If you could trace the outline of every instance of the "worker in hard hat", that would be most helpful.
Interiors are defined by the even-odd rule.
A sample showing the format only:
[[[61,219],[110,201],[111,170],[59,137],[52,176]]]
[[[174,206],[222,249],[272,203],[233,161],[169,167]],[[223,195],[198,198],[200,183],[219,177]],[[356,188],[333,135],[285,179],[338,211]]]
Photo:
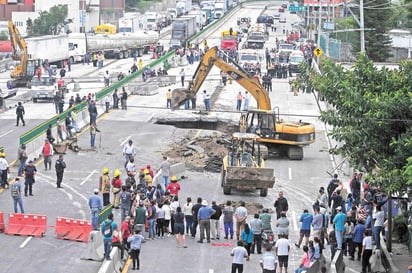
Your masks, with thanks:
[[[170,193],[170,195],[172,195],[177,196],[181,188],[179,182],[178,184],[177,178],[176,176],[172,176],[171,179],[171,184],[170,182],[166,188],[166,191]]]
[[[109,174],[109,170],[108,168],[104,168],[102,172],[102,176],[100,178],[100,188],[99,188],[102,193],[103,199],[103,206],[106,206],[110,204],[110,192],[111,186]]]
[[[8,162],[6,159],[6,153],[2,152],[0,154],[0,186],[4,188],[8,188],[9,186],[8,180],[9,166]]]
[[[147,163],[146,168],[149,172],[150,175],[153,179],[154,175],[153,169],[152,169],[150,164],[148,164]]]
[[[146,182],[146,184],[148,187],[152,187],[153,180],[151,175],[150,174],[149,170],[145,169],[144,172],[145,175],[144,178]]]
[[[113,208],[118,209],[120,208],[120,193],[122,185],[122,182],[120,178],[121,172],[118,168],[114,172],[112,181],[111,181],[113,196],[114,194]]]

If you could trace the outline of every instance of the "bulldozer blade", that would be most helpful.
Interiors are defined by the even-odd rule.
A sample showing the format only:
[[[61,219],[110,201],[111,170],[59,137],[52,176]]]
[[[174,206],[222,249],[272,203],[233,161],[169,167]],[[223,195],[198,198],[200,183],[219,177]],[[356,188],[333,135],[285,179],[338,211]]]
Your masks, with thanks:
[[[186,100],[191,98],[190,95],[190,90],[185,88],[179,88],[172,90],[171,100],[172,108],[174,110],[178,108],[185,103]]]
[[[248,188],[252,189],[259,188],[272,188],[275,182],[274,169],[270,168],[241,167],[231,166],[227,168],[226,181],[228,185],[239,188]]]

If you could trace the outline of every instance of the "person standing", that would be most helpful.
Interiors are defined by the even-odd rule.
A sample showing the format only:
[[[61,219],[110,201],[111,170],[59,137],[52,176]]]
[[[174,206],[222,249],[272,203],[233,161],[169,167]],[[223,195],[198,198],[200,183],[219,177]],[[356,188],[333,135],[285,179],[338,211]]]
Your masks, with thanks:
[[[243,97],[241,93],[241,92],[240,90],[237,96],[236,110],[239,111],[241,110],[241,108]]]
[[[26,166],[26,162],[28,157],[27,156],[26,150],[26,146],[25,144],[21,144],[21,145],[18,152],[19,167],[18,168],[18,176],[22,176],[24,167]]]
[[[102,193],[103,201],[103,206],[106,206],[110,204],[110,192],[111,186],[109,174],[109,170],[108,168],[104,168],[103,170],[103,174],[100,179],[101,179],[101,187],[100,189]]]
[[[59,138],[62,143],[64,141],[63,134],[63,128],[64,126],[62,120],[59,119],[61,118],[57,118],[56,121],[56,125],[58,136],[58,140]],[[51,125],[49,125],[50,127],[51,129]]]
[[[139,257],[141,249],[141,246],[144,241],[144,237],[141,233],[141,229],[134,229],[134,234],[127,239],[127,242],[129,242],[131,251],[132,261],[133,266],[132,270],[139,270],[140,268],[140,262]]]
[[[309,242],[310,233],[311,229],[311,225],[313,220],[313,216],[308,211],[308,209],[304,209],[303,213],[300,218],[301,225],[299,242],[294,245],[299,248],[302,242],[304,237],[305,237],[305,245],[308,246]]]
[[[90,117],[90,125],[94,123],[96,123],[96,121],[98,114],[97,110],[96,103],[93,99],[89,105],[88,109]]]
[[[46,138],[43,146],[42,153],[44,160],[45,172],[47,169],[51,170],[52,157],[54,152],[53,150],[53,146],[52,146],[47,138]]]
[[[105,71],[104,78],[104,83],[105,87],[108,87],[109,85],[110,80],[110,76],[109,71]]]
[[[211,239],[214,240],[214,239],[219,240],[220,238],[220,218],[222,214],[222,211],[219,205],[217,205],[216,201],[212,201],[212,209],[216,210],[214,211],[216,212],[212,215],[211,216]]]
[[[154,200],[150,201],[147,207],[147,209],[148,213],[147,218],[149,229],[149,240],[154,240],[156,236],[156,219],[157,215],[156,211],[157,211],[156,205],[156,201],[152,201]]]
[[[49,123],[48,128],[46,132],[46,138],[50,140],[48,141],[53,144],[53,143],[55,140],[52,135],[52,125],[50,124]]]
[[[191,227],[193,223],[193,219],[192,210],[193,206],[192,202],[191,197],[187,197],[187,201],[183,206],[183,211],[185,218],[186,226],[185,231],[186,229],[186,234],[189,234],[190,230],[191,232]]]
[[[260,265],[262,269],[262,273],[276,273],[277,264],[278,262],[276,256],[271,252],[272,248],[272,247],[268,245],[265,249],[265,253],[261,256],[260,261]]]
[[[384,228],[385,216],[385,214],[380,205],[376,205],[376,210],[373,216],[374,221],[373,230],[373,234],[376,246],[376,249],[380,249],[380,234]]]
[[[358,248],[357,259],[358,261],[361,260],[362,246],[363,237],[366,230],[366,228],[363,221],[359,219],[353,231],[353,247],[350,251],[350,260],[354,260],[356,248]]]
[[[208,208],[208,203],[206,200],[202,200],[202,207],[199,209],[197,217],[200,228],[200,239],[197,243],[203,243],[205,232],[206,231],[207,242],[210,243],[210,219],[211,215],[215,213],[216,211],[209,207]]]
[[[122,185],[122,191],[120,195],[120,200],[121,218],[121,222],[123,222],[124,221],[126,217],[130,215],[130,211],[132,203],[131,193],[128,191],[126,185]]]
[[[108,219],[103,222],[100,228],[101,231],[103,235],[104,251],[104,256],[106,260],[111,260],[110,255],[111,250],[112,246],[113,235],[115,230],[118,231],[118,227],[116,223],[114,222],[113,217],[113,213],[108,214]]]
[[[248,261],[251,253],[251,248],[253,241],[254,236],[253,229],[252,230],[249,226],[249,224],[245,223],[244,228],[241,235],[241,238],[247,251],[248,255],[247,259]]]
[[[288,239],[289,235],[289,221],[286,215],[286,212],[281,212],[281,216],[277,221],[276,225],[278,234],[279,234],[283,233],[286,239]]]
[[[122,186],[122,182],[120,178],[121,172],[120,170],[116,169],[114,172],[112,181],[111,181],[113,196],[114,194],[113,201],[113,208],[118,209],[120,208],[120,193]]]
[[[198,224],[199,224],[197,215],[199,210],[202,206],[201,204],[202,202],[202,198],[200,197],[197,198],[197,203],[192,207],[193,223],[191,229],[191,234],[192,238],[195,238]]]
[[[25,111],[24,107],[21,102],[18,102],[18,105],[16,109],[16,114],[17,118],[16,122],[16,126],[19,126],[19,121],[21,120],[23,126],[25,126],[24,115],[25,115]]]
[[[24,169],[23,176],[24,174],[25,180],[25,184],[24,191],[26,198],[28,191],[30,196],[33,196],[32,187],[35,181],[35,178],[34,178],[37,172],[37,170],[35,166],[33,165],[33,161],[31,160],[29,160],[28,164]]]
[[[123,91],[121,97],[121,104],[122,110],[127,110],[127,101],[128,95],[124,87],[121,87],[124,89],[122,89]]]
[[[279,237],[279,238],[276,242],[275,247],[275,251],[277,258],[278,256],[279,266],[280,270],[279,273],[282,273],[282,268],[285,268],[284,272],[287,273],[288,263],[288,262],[290,247],[289,241],[285,238],[285,234],[280,232]]]
[[[21,194],[22,192],[22,187],[20,183],[20,178],[16,177],[15,180],[15,181],[11,186],[11,196],[13,200],[14,206],[14,212],[17,213],[18,213],[18,209],[17,205],[19,205],[21,213],[24,213],[23,203]]]
[[[370,258],[372,255],[372,239],[370,230],[366,230],[364,236],[362,243],[362,273],[371,272],[370,267],[371,267],[370,262]]]
[[[118,91],[119,90],[115,89],[113,95],[112,94],[113,100],[113,109],[117,109],[119,108],[118,106],[119,100]]]
[[[99,132],[101,131],[97,128],[95,123],[92,123],[90,126],[90,142],[91,148],[96,148],[95,143],[96,136],[97,132]]]
[[[187,248],[186,241],[186,237],[184,227],[184,222],[185,216],[180,206],[178,208],[177,206],[176,212],[174,216],[175,220],[174,227],[175,238],[176,236],[177,247],[180,247],[180,237],[182,238],[182,242],[183,248]]]
[[[233,257],[232,262],[231,273],[237,273],[235,272],[242,273],[243,273],[243,265],[245,257],[247,260],[248,258],[248,254],[244,246],[242,241],[238,240],[237,242],[237,246],[231,250],[231,251],[230,255]]]
[[[65,102],[63,98],[60,98],[60,100],[58,104],[59,111],[59,115],[60,114],[64,112],[64,104]]]
[[[180,72],[181,84],[183,88],[184,86],[185,76],[185,72],[183,67]]]
[[[245,94],[243,98],[244,100],[244,104],[243,111],[248,111],[250,98],[250,93],[249,95],[248,91],[245,91]]]
[[[9,166],[8,161],[5,159],[6,155],[3,151],[1,154],[0,152],[0,182],[2,187],[4,188],[8,188],[9,186],[8,180]]]
[[[205,111],[209,112],[211,109],[210,100],[211,96],[210,96],[209,92],[206,91],[208,90],[204,90],[203,93],[203,98],[205,107]]]
[[[61,185],[63,178],[64,170],[66,167],[66,162],[65,164],[63,155],[59,155],[59,157],[57,161],[56,159],[55,167],[57,179],[57,188],[63,188]]]
[[[94,190],[94,194],[89,197],[88,204],[91,211],[91,218],[92,226],[93,230],[98,230],[99,219],[99,215],[102,208],[102,200],[100,196],[98,195],[99,191],[100,190],[96,189]]]
[[[163,156],[163,160],[161,164],[159,169],[161,173],[162,181],[165,189],[168,186],[170,173],[171,171],[171,165],[166,156]]]
[[[108,113],[110,108],[110,98],[109,94],[107,94],[104,101],[105,101],[105,113]]]
[[[131,158],[135,158],[137,154],[137,152],[136,148],[133,144],[133,142],[130,138],[127,144],[123,147],[123,155],[125,158],[125,163],[124,165],[126,169],[127,164],[130,160]]]
[[[233,218],[234,212],[231,201],[229,199],[226,203],[224,209],[223,207],[223,212],[224,218],[223,216],[224,228],[225,235],[224,239],[228,239],[229,234],[230,232],[230,239],[233,239],[234,230],[233,229]]]
[[[142,200],[140,200],[138,206],[135,210],[135,214],[134,223],[135,230],[141,230],[142,232],[145,230],[146,220],[146,209]]]
[[[333,222],[335,226],[335,232],[337,244],[337,249],[340,250],[342,249],[343,243],[343,238],[345,230],[346,214],[342,212],[342,207],[340,206],[336,208],[337,213],[333,220]]]
[[[236,208],[234,216],[235,216],[236,222],[236,239],[239,240],[240,236],[246,222],[247,216],[247,210],[245,207],[245,203],[244,201],[240,201],[239,204],[241,205],[237,208]]]
[[[276,210],[277,219],[279,219],[281,216],[281,212],[283,211],[286,213],[288,210],[288,202],[286,198],[284,196],[282,191],[281,190],[278,194],[278,199],[275,201],[274,206]]]
[[[167,108],[171,108],[172,107],[171,102],[171,98],[172,94],[171,93],[171,89],[168,89],[166,93],[166,98]]]
[[[335,173],[333,176],[333,177],[329,182],[329,183],[327,187],[327,192],[329,199],[328,203],[328,207],[332,207],[331,206],[332,199],[331,199],[333,194],[335,190],[338,186],[340,180],[338,178],[338,174]]]
[[[262,222],[259,218],[259,214],[255,214],[254,217],[254,219],[250,221],[250,226],[253,231],[253,242],[251,251],[252,255],[255,251],[255,246],[256,248],[257,254],[262,254],[261,250],[262,240],[262,233],[263,229],[262,226]]]

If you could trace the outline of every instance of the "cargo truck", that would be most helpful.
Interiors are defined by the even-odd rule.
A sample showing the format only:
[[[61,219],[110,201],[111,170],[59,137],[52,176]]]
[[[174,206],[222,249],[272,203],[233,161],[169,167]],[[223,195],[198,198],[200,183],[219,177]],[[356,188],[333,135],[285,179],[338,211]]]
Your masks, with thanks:
[[[176,8],[181,9],[183,13],[184,14],[188,14],[189,12],[192,8],[192,0],[177,0],[176,3]]]
[[[143,16],[139,13],[125,13],[123,17],[119,18],[119,23],[118,32],[135,32],[139,30],[139,24],[141,23],[141,19],[139,19]]]
[[[204,6],[202,9],[202,11],[205,15],[207,19],[208,24],[212,22],[214,19],[214,7],[212,6]]]
[[[55,65],[59,68],[63,67],[63,62],[69,59],[69,40],[67,35],[57,35],[59,36],[51,35],[42,36],[29,38],[25,39],[27,46],[28,60],[36,60],[47,61],[50,66]]]
[[[128,33],[119,33],[111,35],[90,35],[83,33],[69,33],[69,41],[70,57],[73,62],[82,62],[87,51],[90,61],[94,53],[102,52],[106,58],[127,58],[135,54],[139,57],[148,52],[151,45],[158,43],[159,37],[155,31],[146,31],[148,32],[138,31],[140,32]]]
[[[151,30],[156,31],[158,26],[160,23],[160,17],[158,13],[156,12],[147,12],[145,13],[146,17],[146,28],[147,30]]]
[[[172,32],[171,36],[170,47],[177,47],[186,46],[189,38],[195,34],[196,32],[196,17],[194,16],[185,16],[178,18],[173,22],[172,27]]]

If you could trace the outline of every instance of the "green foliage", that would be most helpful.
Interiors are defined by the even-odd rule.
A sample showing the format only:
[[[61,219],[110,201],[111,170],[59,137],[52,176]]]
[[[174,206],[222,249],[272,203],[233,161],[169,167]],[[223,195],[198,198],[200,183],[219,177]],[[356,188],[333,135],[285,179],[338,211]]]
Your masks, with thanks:
[[[371,182],[385,187],[388,192],[400,192],[406,189],[407,176],[412,174],[412,167],[407,168],[409,158],[412,154],[412,93],[410,87],[412,83],[412,61],[400,63],[400,69],[390,70],[386,68],[376,68],[373,63],[365,55],[360,55],[352,70],[347,70],[327,59],[323,59],[322,66],[323,75],[318,75],[309,78],[312,83],[331,107],[321,113],[321,120],[331,126],[332,130],[330,136],[341,145],[331,152],[347,157],[354,168],[371,174]]]
[[[29,36],[50,35],[56,35],[61,33],[61,31],[64,27],[68,12],[68,8],[67,5],[59,5],[51,7],[49,11],[42,11],[39,13],[39,17],[33,20],[29,28],[29,20],[31,21],[31,19],[27,20],[28,25],[27,30]]]
[[[143,11],[143,12],[149,9],[149,7],[156,3],[161,2],[161,0],[150,0],[146,1],[142,0],[126,0],[126,12],[130,12]]]

